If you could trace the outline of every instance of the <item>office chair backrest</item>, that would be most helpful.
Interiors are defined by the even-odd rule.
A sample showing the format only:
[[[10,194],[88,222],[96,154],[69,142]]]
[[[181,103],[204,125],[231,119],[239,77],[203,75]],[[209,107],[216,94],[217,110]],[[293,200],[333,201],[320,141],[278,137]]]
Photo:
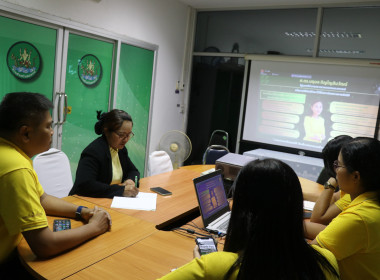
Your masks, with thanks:
[[[229,136],[227,132],[223,130],[214,130],[210,138],[208,146],[217,145],[226,146],[224,147],[228,148]]]
[[[173,165],[169,155],[164,151],[154,151],[149,155],[148,170],[148,176],[150,176],[166,172],[172,171],[173,169]]]
[[[229,151],[228,148],[224,146],[220,145],[210,145],[206,150],[203,156],[203,164],[215,164],[216,160],[230,152]]]
[[[67,196],[73,185],[70,165],[69,160],[65,153],[61,151],[54,148],[52,148],[47,151],[37,155],[35,157],[33,160],[33,165],[36,172],[39,180],[44,190],[47,194],[55,196],[61,198]]]

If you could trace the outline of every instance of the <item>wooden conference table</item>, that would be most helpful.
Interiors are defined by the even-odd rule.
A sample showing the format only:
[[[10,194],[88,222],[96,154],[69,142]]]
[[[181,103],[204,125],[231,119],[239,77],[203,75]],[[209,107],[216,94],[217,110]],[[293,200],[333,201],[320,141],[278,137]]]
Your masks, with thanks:
[[[196,166],[187,166],[170,172],[140,179],[140,191],[148,192],[150,187],[159,186],[174,192],[172,196],[157,196],[157,211],[143,211],[109,208],[113,199],[93,198],[76,196],[63,198],[67,201],[92,208],[96,205],[106,208],[112,218],[112,230],[86,242],[74,249],[49,259],[40,259],[35,256],[24,239],[20,243],[18,247],[20,258],[33,276],[40,279],[155,279],[169,273],[171,269],[181,266],[192,259],[192,251],[194,247],[194,237],[190,238],[177,232],[157,230],[199,210],[192,179],[201,175],[200,173],[213,167],[213,165],[200,165]],[[315,201],[323,187],[316,183],[300,177],[305,199]],[[79,227],[82,223],[78,221],[72,220],[72,228]],[[48,217],[49,225],[52,229],[52,224],[55,217]],[[195,222],[202,227],[201,221],[198,217]]]
[[[152,223],[156,225],[157,229],[161,229],[166,226],[174,222],[195,212],[199,212],[198,204],[192,179],[200,176],[200,173],[214,167],[214,165],[196,165],[183,167],[173,171],[140,179],[140,185],[139,190],[142,192],[151,192],[149,188],[157,186],[164,188],[172,192],[172,195],[168,196],[157,196],[156,211],[133,210],[125,209],[114,209],[117,211]],[[113,199],[105,198],[95,198],[79,196],[75,196],[77,197],[101,206],[105,208],[110,208]]]

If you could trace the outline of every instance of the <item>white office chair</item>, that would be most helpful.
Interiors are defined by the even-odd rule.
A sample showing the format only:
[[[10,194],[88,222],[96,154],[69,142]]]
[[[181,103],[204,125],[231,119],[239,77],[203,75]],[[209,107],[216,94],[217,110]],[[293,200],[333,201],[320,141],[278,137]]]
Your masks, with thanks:
[[[36,172],[39,180],[44,190],[47,194],[55,196],[61,198],[67,196],[73,185],[70,164],[68,158],[65,153],[61,151],[54,148],[52,148],[47,151],[37,155],[35,157],[33,160],[33,165]]]
[[[149,155],[148,170],[148,176],[150,176],[170,171],[174,170],[173,169],[173,165],[171,160],[168,154],[164,151],[154,151]]]

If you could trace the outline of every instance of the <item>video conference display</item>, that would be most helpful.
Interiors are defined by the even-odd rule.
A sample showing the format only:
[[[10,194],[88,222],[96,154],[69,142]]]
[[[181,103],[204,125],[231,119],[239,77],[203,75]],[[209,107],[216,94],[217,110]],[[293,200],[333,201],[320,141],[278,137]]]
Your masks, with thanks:
[[[320,152],[328,141],[333,137],[344,134],[354,137],[361,136],[375,137],[379,107],[380,91],[380,66],[376,67],[298,62],[253,60],[251,64],[243,129],[242,140],[264,143],[304,150]]]

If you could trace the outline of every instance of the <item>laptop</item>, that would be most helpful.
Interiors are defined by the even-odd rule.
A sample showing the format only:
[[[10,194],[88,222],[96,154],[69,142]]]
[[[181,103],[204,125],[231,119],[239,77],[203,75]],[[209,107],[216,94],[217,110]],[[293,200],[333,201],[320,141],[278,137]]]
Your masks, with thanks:
[[[229,203],[227,199],[224,187],[222,175],[222,170],[217,170],[207,174],[193,179],[194,184],[199,206],[200,211],[203,222],[206,229],[211,230],[217,231],[224,234],[227,232],[230,216],[231,213]]]

